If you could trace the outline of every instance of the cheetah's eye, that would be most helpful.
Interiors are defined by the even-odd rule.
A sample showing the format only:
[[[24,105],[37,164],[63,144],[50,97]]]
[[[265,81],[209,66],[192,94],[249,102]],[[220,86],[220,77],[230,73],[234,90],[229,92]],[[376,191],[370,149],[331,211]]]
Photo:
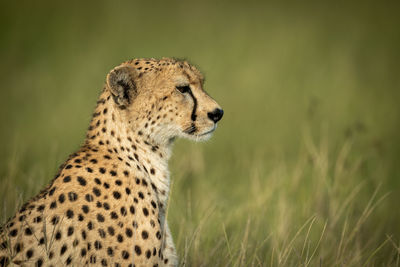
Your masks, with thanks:
[[[183,94],[186,93],[192,92],[191,91],[191,90],[189,86],[190,85],[185,85],[187,86],[176,86],[176,89]]]

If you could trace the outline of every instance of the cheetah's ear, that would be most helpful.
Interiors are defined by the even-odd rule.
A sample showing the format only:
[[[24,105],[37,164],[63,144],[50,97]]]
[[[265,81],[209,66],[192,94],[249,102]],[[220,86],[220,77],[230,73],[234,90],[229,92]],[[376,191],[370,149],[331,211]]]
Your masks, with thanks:
[[[126,108],[132,101],[137,95],[137,91],[136,80],[138,76],[137,71],[131,66],[127,65],[123,65],[115,68],[107,75],[107,85],[109,89],[113,96],[115,103],[121,108]]]

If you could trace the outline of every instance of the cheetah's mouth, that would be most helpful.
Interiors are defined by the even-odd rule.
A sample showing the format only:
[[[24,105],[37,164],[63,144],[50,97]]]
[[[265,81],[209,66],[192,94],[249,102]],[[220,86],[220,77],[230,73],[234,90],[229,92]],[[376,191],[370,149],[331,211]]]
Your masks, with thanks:
[[[195,135],[200,137],[201,136],[205,136],[212,133],[216,130],[217,126],[217,124],[214,124],[213,128],[211,130],[207,131],[206,132],[201,134],[200,134]]]
[[[196,132],[200,129],[196,127],[195,124],[192,124],[192,125],[185,129],[183,132],[189,135],[197,137],[204,137],[208,135],[209,135],[216,130],[217,126],[217,124],[214,124],[212,128],[209,130],[203,133],[196,134]]]

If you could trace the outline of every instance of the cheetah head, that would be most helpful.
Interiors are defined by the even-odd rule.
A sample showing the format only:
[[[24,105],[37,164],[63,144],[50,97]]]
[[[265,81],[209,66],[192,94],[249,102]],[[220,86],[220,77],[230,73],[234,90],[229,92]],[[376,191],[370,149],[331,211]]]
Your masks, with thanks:
[[[126,62],[115,68],[107,75],[107,84],[106,88],[110,91],[115,103],[116,108],[124,119],[125,123],[130,125],[131,129],[160,143],[172,140],[176,137],[182,137],[198,141],[210,138],[223,114],[221,107],[203,90],[204,80],[203,76],[197,68],[184,61],[179,61],[174,59],[164,58],[160,60],[150,59],[137,59]]]

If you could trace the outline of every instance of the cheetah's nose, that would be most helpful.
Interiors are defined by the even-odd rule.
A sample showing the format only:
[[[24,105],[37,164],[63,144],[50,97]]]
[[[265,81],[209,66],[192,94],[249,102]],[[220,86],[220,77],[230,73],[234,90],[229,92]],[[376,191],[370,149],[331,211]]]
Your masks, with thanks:
[[[216,123],[222,118],[224,113],[222,109],[216,108],[214,111],[210,112],[207,113],[209,119],[210,119],[215,123]]]

